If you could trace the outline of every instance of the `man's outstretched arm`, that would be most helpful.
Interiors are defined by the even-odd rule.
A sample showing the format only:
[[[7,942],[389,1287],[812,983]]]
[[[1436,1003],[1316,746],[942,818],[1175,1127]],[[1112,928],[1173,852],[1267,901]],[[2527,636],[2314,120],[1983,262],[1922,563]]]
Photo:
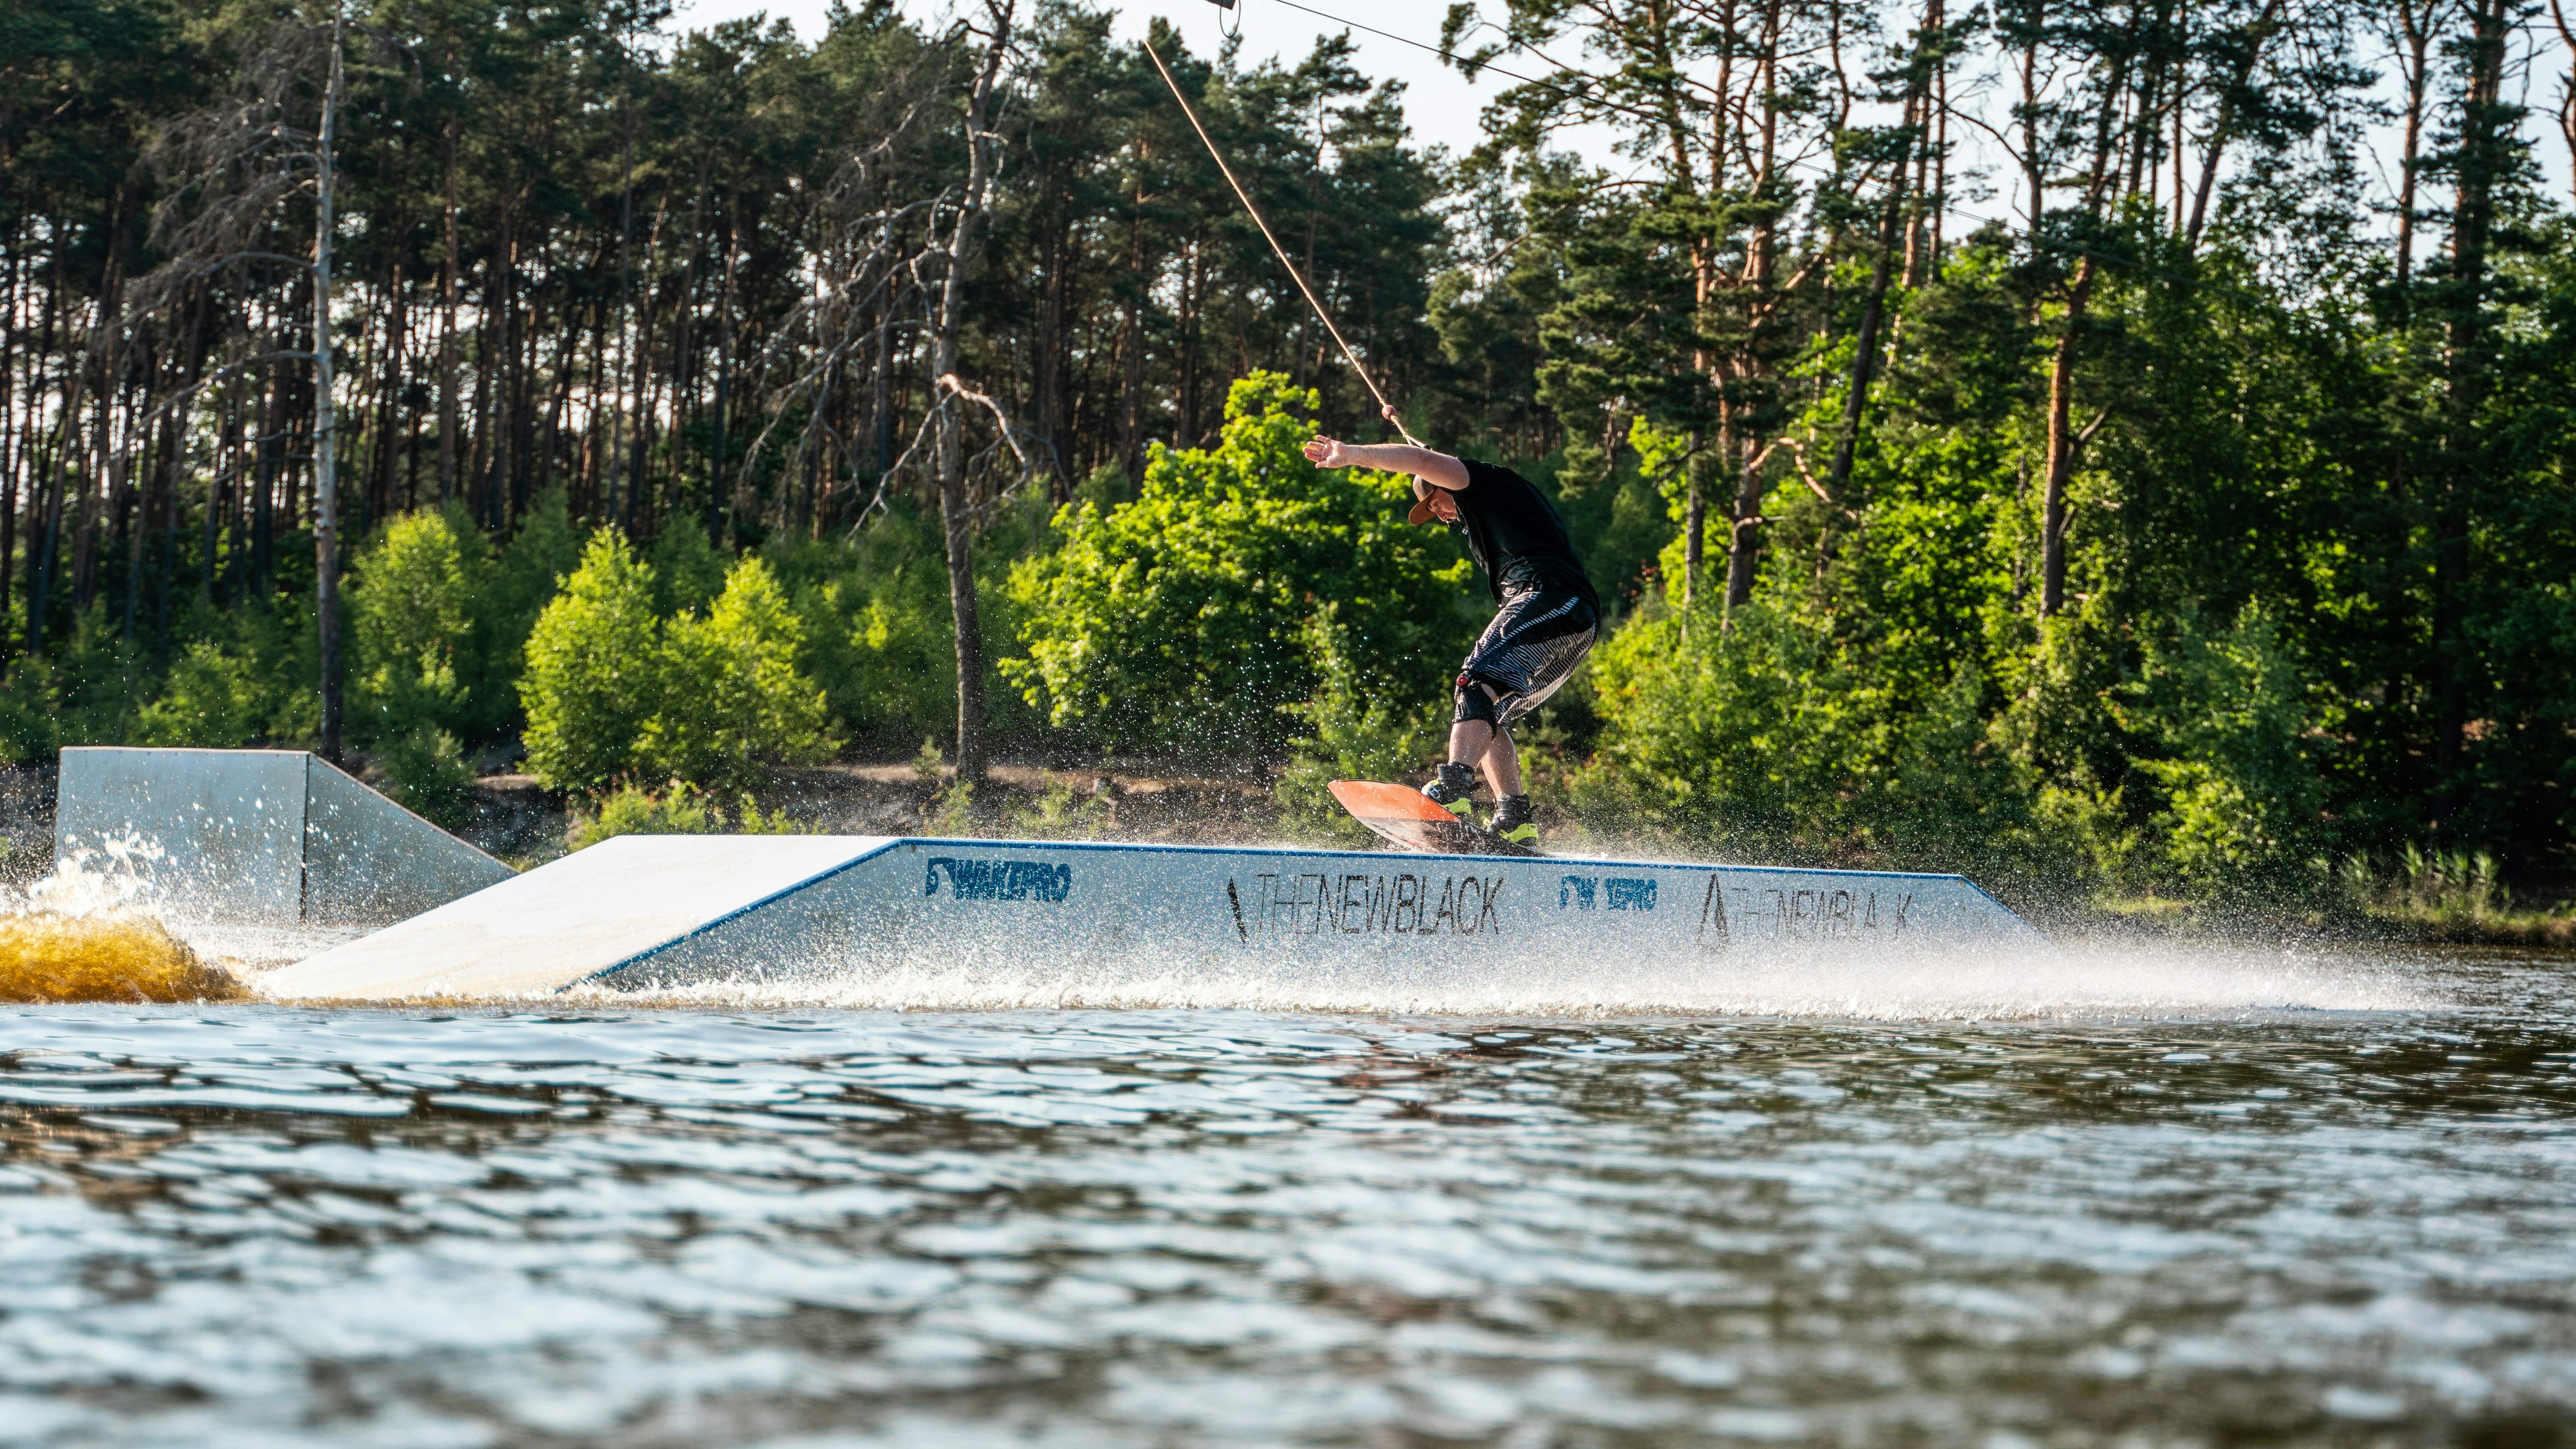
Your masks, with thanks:
[[[1415,478],[1417,496],[1425,492],[1424,484],[1456,493],[1467,488],[1471,479],[1459,458],[1425,448],[1404,444],[1357,445],[1319,436],[1303,446],[1304,455],[1319,467],[1336,468],[1355,466],[1409,474]],[[1385,410],[1390,421],[1396,421],[1392,407]]]
[[[1317,465],[1325,468],[1359,467],[1409,474],[1424,484],[1455,492],[1469,487],[1469,475],[1459,458],[1429,449],[1399,444],[1367,445],[1348,444],[1320,436],[1303,446],[1306,457]]]

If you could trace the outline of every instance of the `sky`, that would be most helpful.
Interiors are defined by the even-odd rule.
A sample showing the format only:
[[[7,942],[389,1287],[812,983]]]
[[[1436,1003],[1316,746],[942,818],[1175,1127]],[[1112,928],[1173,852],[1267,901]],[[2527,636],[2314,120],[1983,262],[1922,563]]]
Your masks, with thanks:
[[[1498,89],[1491,79],[1472,85],[1429,52],[1353,29],[1358,69],[1373,80],[1394,79],[1406,83],[1406,114],[1418,143],[1465,151],[1482,141],[1477,114]],[[1119,6],[1114,32],[1122,39],[1142,39],[1153,17],[1171,20],[1197,54],[1213,55],[1225,41],[1221,27],[1242,29],[1247,60],[1276,55],[1291,63],[1305,55],[1319,38],[1341,32],[1343,26],[1292,10],[1274,0],[1239,0],[1235,10],[1221,10],[1209,0],[1148,0]],[[1317,8],[1434,46],[1449,0],[1307,0]],[[788,19],[808,42],[820,37],[829,0],[682,0],[676,19],[682,25],[702,25],[758,13]],[[917,2],[906,9],[927,10]]]
[[[1503,84],[1491,76],[1473,84],[1423,48],[1357,28],[1361,25],[1433,46],[1451,0],[1302,0],[1350,22],[1358,69],[1373,80],[1394,79],[1405,83],[1405,111],[1417,144],[1465,152],[1482,141],[1479,113]],[[1221,10],[1210,0],[1135,0],[1119,7],[1114,32],[1123,39],[1141,38],[1157,15],[1172,21],[1196,53],[1212,55],[1223,42],[1225,28],[1241,27],[1247,61],[1276,56],[1292,64],[1320,38],[1341,32],[1345,25],[1290,8],[1280,0],[1239,0],[1235,10]],[[2526,124],[2549,192],[2564,202],[2569,198],[2570,153],[2551,122],[2568,59],[2545,22],[2534,31],[2511,86],[2532,110]],[[1953,202],[1952,235],[1972,229],[1974,217],[2015,219],[2009,170],[1970,126],[1954,125]],[[828,0],[679,0],[678,24],[693,27],[760,13],[789,20],[808,42],[821,36]],[[1625,173],[1635,166],[1611,154],[1607,130],[1596,129],[1559,138],[1561,146]],[[2367,140],[2382,159],[2371,171],[2390,180],[2396,136],[2392,128],[2379,128]],[[1986,198],[1960,183],[1963,170],[1981,167],[2001,181]],[[1524,75],[1544,75],[1543,63],[1526,55],[1501,62]],[[907,8],[928,13],[936,0],[910,0]],[[2393,72],[2383,88],[2383,101],[2397,99]],[[1953,80],[1953,103],[1965,106],[1959,80]],[[1981,63],[1971,58],[1962,71],[1972,75]]]

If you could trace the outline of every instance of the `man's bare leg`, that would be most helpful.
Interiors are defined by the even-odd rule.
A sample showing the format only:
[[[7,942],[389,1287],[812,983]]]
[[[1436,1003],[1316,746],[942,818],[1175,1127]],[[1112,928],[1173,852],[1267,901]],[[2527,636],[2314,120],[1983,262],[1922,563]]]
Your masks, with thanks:
[[[1484,755],[1485,777],[1498,802],[1507,797],[1522,793],[1522,783],[1515,742],[1507,731],[1494,730]]]
[[[1474,765],[1484,760],[1497,733],[1490,723],[1480,720],[1454,721],[1449,741],[1448,758],[1451,762]]]

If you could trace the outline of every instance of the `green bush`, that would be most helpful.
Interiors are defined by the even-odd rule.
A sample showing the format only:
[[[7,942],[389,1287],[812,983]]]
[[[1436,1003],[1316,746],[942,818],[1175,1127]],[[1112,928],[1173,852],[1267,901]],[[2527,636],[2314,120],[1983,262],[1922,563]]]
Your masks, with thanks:
[[[479,532],[459,514],[421,511],[396,517],[353,563],[348,593],[354,659],[349,692],[349,733],[359,743],[441,731],[460,723],[465,693],[459,657],[469,647],[472,615],[489,575],[488,555]]]
[[[1591,658],[1596,708],[1604,723],[1594,770],[1621,776],[1619,802],[1642,817],[1638,822],[1691,839],[1816,858],[1848,840],[1861,824],[1860,798],[1894,741],[1884,713],[1883,691],[1844,665],[1825,624],[1763,602],[1736,609],[1723,628],[1712,606],[1683,615],[1650,599],[1646,610],[1598,646]]]
[[[747,835],[796,835],[829,833],[820,827],[803,824],[790,819],[783,804],[764,815],[752,795],[746,792],[740,795],[735,824],[735,833]]]
[[[654,572],[613,529],[595,533],[564,593],[548,604],[529,637],[521,690],[528,720],[529,769],[550,787],[595,795],[637,774],[652,774],[697,786],[741,790],[762,782],[771,764],[822,759],[833,748],[824,693],[797,669],[803,626],[768,566],[756,557],[736,563],[711,613],[661,620],[653,614]]]
[[[2134,760],[2135,767],[2162,795],[2162,807],[2149,818],[2143,836],[2159,877],[2205,898],[2223,899],[2288,890],[2320,843],[2323,786],[2303,672],[2280,640],[2272,615],[2259,602],[2247,604],[2225,631],[2210,632],[2189,614],[2144,641],[2143,667],[2115,705],[2122,724],[2153,751]]]
[[[1350,641],[1360,689],[1410,703],[1431,696],[1450,654],[1471,630],[1460,608],[1467,567],[1444,533],[1405,524],[1408,483],[1391,475],[1313,468],[1298,450],[1313,430],[1302,416],[1317,400],[1276,373],[1256,373],[1232,385],[1222,443],[1215,450],[1154,450],[1137,501],[1108,508],[1068,507],[1054,520],[1061,547],[1015,567],[1010,585],[1027,654],[1002,664],[1004,673],[1056,725],[1124,746],[1270,754],[1286,743],[1292,719],[1281,711],[1311,698],[1322,672],[1306,645],[1306,623],[1322,604],[1335,604]]]
[[[747,835],[792,835],[824,833],[818,829],[791,820],[783,807],[764,814],[750,794],[742,793],[730,832],[724,810],[696,786],[675,779],[659,795],[628,782],[598,797],[593,812],[575,817],[567,834],[567,846],[575,851],[620,835],[698,835],[731,833]]]
[[[472,743],[504,738],[523,729],[520,684],[526,665],[525,647],[538,617],[579,563],[582,541],[570,519],[563,490],[555,488],[539,494],[489,568],[482,596],[474,602],[469,646],[458,661],[464,696],[457,727],[460,737]]]
[[[665,703],[660,626],[653,612],[653,572],[630,548],[621,532],[611,528],[594,533],[563,593],[543,608],[526,643],[526,669],[518,688],[529,723],[525,735],[530,771],[550,788],[597,794],[641,767],[648,727]]]
[[[25,658],[9,667],[4,681],[0,681],[0,760],[19,765],[49,762],[55,757],[60,743],[49,668],[41,658]]]
[[[955,707],[953,632],[943,564],[934,552],[889,561],[884,571],[871,576],[854,571],[821,584],[807,611],[810,668],[827,683],[834,714],[856,737],[902,740],[927,729],[952,729]]]
[[[805,763],[828,756],[834,743],[827,731],[828,712],[823,692],[796,669],[803,639],[802,625],[765,562],[748,557],[735,564],[712,611],[703,618],[684,614],[665,627],[660,707],[645,727],[644,754],[658,771],[703,785],[740,791],[763,781],[772,763]]]
[[[804,621],[803,671],[825,687],[832,717],[843,734],[891,747],[934,730],[947,737],[954,729],[956,704],[953,626],[942,536],[936,512],[897,502],[846,543],[776,540],[760,550]],[[1044,492],[1033,490],[990,511],[976,541],[979,618],[985,639],[987,726],[995,734],[1025,733],[1041,723],[998,667],[1016,647],[1018,607],[1008,589],[1009,562],[1053,538],[1043,517]]]
[[[723,827],[722,818],[698,790],[684,782],[675,781],[659,796],[629,782],[599,796],[595,811],[587,816],[576,816],[567,834],[567,847],[576,851],[623,834],[688,835],[719,833]]]
[[[653,543],[649,557],[654,576],[656,613],[666,618],[705,610],[728,582],[726,558],[712,545],[703,526],[692,516],[684,515],[667,520]]]
[[[102,598],[76,616],[72,633],[55,660],[52,675],[58,698],[57,728],[63,745],[112,745],[124,743],[133,730],[141,707],[151,699],[154,671],[144,651],[119,632],[120,619]]]
[[[1110,823],[1107,802],[1097,794],[1078,792],[1069,781],[1054,778],[1043,792],[1023,807],[1012,812],[1010,822],[1015,834],[1038,840],[1073,840],[1097,838]]]
[[[2063,897],[2081,876],[2076,840],[2041,813],[2039,773],[2010,746],[2008,733],[1990,716],[1987,683],[1973,665],[1961,665],[1946,688],[1900,719],[1890,767],[1857,802],[1864,839],[1881,860],[1917,869],[1960,871],[1990,887],[2028,897]]]
[[[236,748],[254,743],[261,736],[263,723],[257,686],[247,664],[210,643],[191,643],[168,673],[160,697],[139,710],[133,739],[142,746],[163,748]]]
[[[947,838],[966,838],[976,835],[979,805],[974,784],[969,780],[957,779],[936,797],[925,829],[931,836]]]
[[[318,636],[311,599],[291,597],[255,601],[223,618],[220,627],[183,650],[169,677],[172,682],[186,680],[197,698],[182,705],[180,718],[216,705],[215,682],[202,674],[190,679],[184,670],[189,652],[200,644],[225,659],[226,691],[236,691],[226,707],[244,712],[238,731],[231,724],[196,737],[237,745],[258,743],[297,748],[317,740],[320,727]],[[139,713],[135,723],[138,736],[143,728]],[[165,715],[164,729],[176,727]]]

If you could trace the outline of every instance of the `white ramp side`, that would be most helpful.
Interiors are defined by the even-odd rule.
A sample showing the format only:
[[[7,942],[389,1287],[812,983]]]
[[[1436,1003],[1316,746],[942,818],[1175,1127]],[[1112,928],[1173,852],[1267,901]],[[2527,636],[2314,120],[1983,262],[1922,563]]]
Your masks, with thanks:
[[[1585,970],[1632,961],[1742,963],[2049,947],[2045,937],[1961,876],[1350,852],[851,837],[621,837],[269,975],[260,986],[274,996],[341,999],[543,993],[585,983],[636,991],[722,981],[811,981],[853,985],[896,972],[1041,973],[1071,980],[1148,961],[1165,972],[1291,969],[1305,976],[1356,973],[1428,978],[1500,969]]]
[[[61,751],[56,820],[56,860],[66,864],[88,853],[103,857],[141,847],[145,901],[173,920],[288,928],[380,925],[402,919],[513,876],[508,866],[413,814],[317,757],[302,751],[73,747]]]

